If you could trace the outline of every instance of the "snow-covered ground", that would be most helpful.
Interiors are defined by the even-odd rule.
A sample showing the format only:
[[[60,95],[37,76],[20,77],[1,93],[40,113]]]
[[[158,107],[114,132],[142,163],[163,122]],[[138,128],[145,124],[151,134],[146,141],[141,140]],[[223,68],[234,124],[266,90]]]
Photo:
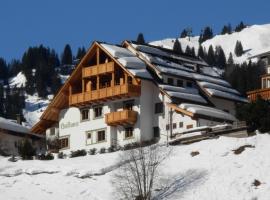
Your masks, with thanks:
[[[254,199],[263,200],[269,200],[270,196],[270,135],[266,134],[241,139],[222,137],[218,139],[208,140],[185,146],[174,146],[171,155],[162,166],[160,173],[161,177],[155,188],[162,189],[154,194],[160,199],[179,199],[192,200],[197,199],[218,200],[226,200],[243,199],[250,200]],[[0,157],[0,190],[1,198],[11,200],[20,199],[35,200],[33,199],[46,200],[70,199],[83,200],[87,199],[96,200],[110,200],[114,199],[115,190],[111,182],[113,173],[116,173],[118,156],[121,152],[100,154],[76,158],[70,158],[62,160],[58,159],[51,161],[19,161],[14,163],[7,161],[7,158]],[[242,153],[237,155],[232,151],[246,144],[254,146],[254,148],[246,148]],[[255,179],[262,183],[257,187],[253,185]],[[190,154],[195,151],[200,153],[193,157]]]
[[[231,34],[217,35],[213,38],[202,43],[202,46],[208,49],[211,44],[213,47],[217,46],[221,46],[225,53],[227,60],[231,51],[235,62],[240,63],[244,62],[250,57],[270,50],[270,24],[266,24],[264,25],[253,25],[244,29],[240,32],[235,32]],[[185,50],[187,45],[196,49],[194,50],[198,50],[199,44],[198,39],[200,38],[197,36],[189,38],[179,38],[183,50]],[[151,42],[152,45],[162,46],[166,48],[172,49],[175,39],[176,38],[170,38],[162,40]],[[241,57],[237,57],[234,53],[235,46],[237,40],[241,41],[243,48],[245,52]]]

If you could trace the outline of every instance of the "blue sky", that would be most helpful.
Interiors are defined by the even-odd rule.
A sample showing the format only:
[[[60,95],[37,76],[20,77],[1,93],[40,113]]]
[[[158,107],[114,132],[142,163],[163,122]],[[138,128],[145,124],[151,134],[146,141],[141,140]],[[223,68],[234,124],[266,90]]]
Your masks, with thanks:
[[[28,47],[41,44],[53,48],[60,54],[65,44],[69,43],[75,52],[79,46],[84,46],[88,48],[93,40],[105,41],[111,43],[118,43],[125,39],[136,39],[138,32],[144,33],[145,39],[151,41],[169,37],[177,37],[184,27],[192,27],[195,34],[199,34],[200,30],[207,25],[211,26],[215,33],[220,32],[223,25],[229,22],[233,25],[237,24],[242,20],[249,24],[259,24],[270,23],[270,16],[269,12],[270,4],[270,0],[257,0],[256,2],[249,0],[228,0],[224,1],[204,0],[189,0],[185,1],[177,0],[138,0],[134,1],[122,0],[47,0],[43,1],[39,0],[9,0],[0,2],[0,56],[8,60],[12,58],[21,58],[22,54]]]

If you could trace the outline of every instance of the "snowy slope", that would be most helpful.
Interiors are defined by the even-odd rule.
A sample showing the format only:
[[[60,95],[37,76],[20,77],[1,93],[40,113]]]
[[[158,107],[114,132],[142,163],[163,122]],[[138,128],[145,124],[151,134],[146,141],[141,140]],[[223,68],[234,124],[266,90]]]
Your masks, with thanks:
[[[26,78],[24,74],[21,72],[19,72],[16,76],[9,79],[9,86],[12,88],[16,87],[18,88],[25,87],[26,82]]]
[[[266,134],[241,139],[222,137],[218,139],[208,140],[185,146],[174,146],[171,155],[162,166],[160,173],[161,176],[154,188],[160,190],[155,192],[156,200],[176,200],[180,199],[191,200],[203,199],[212,200],[230,200],[241,199],[251,200],[255,199],[264,200],[269,200],[270,194],[270,150],[269,146],[270,140],[270,135]],[[35,200],[33,199],[45,200],[49,199],[54,200],[62,199],[71,200],[83,200],[87,199],[96,200],[113,200],[115,192],[111,182],[113,173],[117,172],[117,159],[120,152],[117,152],[83,157],[49,161],[19,161],[15,163],[8,162],[6,158],[0,157],[0,190],[1,198],[11,200],[20,199]],[[246,148],[241,154],[237,155],[232,151],[246,144],[253,145],[255,148]],[[255,179],[259,180],[262,184],[257,187],[253,185]],[[192,157],[190,153],[193,151],[198,151],[199,155]]]
[[[235,62],[240,63],[246,61],[248,57],[267,51],[270,51],[270,24],[266,24],[264,25],[255,25],[248,27],[244,29],[240,32],[235,32],[231,34],[221,35],[217,35],[213,38],[202,43],[202,46],[208,50],[209,46],[213,44],[213,47],[217,46],[221,46],[223,49],[227,59],[229,56],[230,52],[232,52],[234,57]],[[199,37],[198,36],[194,37],[191,37],[189,42],[189,38],[179,38],[183,49],[185,50],[187,45],[196,49],[194,50],[198,50],[199,45],[198,41]],[[170,38],[162,40],[151,42],[151,44],[172,49],[175,39]],[[239,57],[235,57],[234,51],[235,45],[237,40],[241,41],[243,48],[246,52],[243,56]]]

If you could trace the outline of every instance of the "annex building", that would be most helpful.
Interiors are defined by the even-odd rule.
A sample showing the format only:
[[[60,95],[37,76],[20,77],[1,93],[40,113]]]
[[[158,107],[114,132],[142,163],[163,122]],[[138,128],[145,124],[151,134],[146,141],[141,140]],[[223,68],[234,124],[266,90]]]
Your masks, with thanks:
[[[120,45],[113,45],[100,42],[94,42],[86,54],[74,70],[69,78],[54,98],[42,115],[39,122],[32,128],[32,132],[46,135],[48,139],[58,138],[60,151],[67,152],[80,149],[107,148],[114,146],[122,146],[129,143],[156,140],[163,141],[170,140],[174,134],[180,134],[188,129],[194,129],[204,126],[212,126],[224,123],[232,123],[238,120],[234,117],[236,104],[247,102],[246,98],[242,97],[229,83],[222,79],[217,69],[209,65],[199,58],[191,57],[184,54],[177,54],[171,50],[146,44],[139,44],[129,41],[125,41]]]

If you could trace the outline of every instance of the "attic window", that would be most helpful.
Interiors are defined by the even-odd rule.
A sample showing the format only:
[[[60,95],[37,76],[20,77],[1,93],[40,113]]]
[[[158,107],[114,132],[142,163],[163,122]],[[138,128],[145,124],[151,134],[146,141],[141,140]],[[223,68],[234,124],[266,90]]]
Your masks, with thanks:
[[[189,81],[186,83],[187,87],[192,88],[193,87],[193,83],[190,81]]]

